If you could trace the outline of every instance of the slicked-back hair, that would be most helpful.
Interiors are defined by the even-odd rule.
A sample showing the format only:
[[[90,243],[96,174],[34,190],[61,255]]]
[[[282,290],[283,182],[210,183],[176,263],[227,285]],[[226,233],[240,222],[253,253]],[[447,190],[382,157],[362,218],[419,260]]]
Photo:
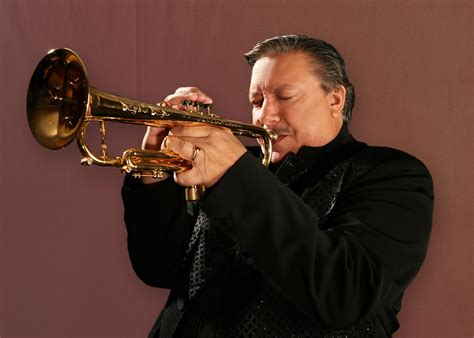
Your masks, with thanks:
[[[348,79],[345,62],[339,52],[330,44],[324,41],[303,35],[285,35],[275,37],[258,42],[250,51],[245,54],[245,58],[251,67],[262,57],[288,53],[299,52],[305,53],[310,59],[316,76],[320,79],[322,89],[327,93],[339,86],[344,86],[346,90],[346,96],[342,112],[345,123],[350,123],[352,115],[352,111],[355,101],[355,89]]]

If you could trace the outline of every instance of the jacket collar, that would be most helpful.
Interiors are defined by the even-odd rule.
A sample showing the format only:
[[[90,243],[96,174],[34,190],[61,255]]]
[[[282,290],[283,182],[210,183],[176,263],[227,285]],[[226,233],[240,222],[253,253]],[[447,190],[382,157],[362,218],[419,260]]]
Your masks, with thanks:
[[[324,158],[325,160],[331,157],[347,144],[355,141],[351,134],[349,132],[346,123],[344,122],[338,134],[335,138],[325,145],[317,147],[304,146],[296,153],[289,153],[285,159],[282,162],[270,165],[270,169],[284,184],[289,185],[310,169]]]

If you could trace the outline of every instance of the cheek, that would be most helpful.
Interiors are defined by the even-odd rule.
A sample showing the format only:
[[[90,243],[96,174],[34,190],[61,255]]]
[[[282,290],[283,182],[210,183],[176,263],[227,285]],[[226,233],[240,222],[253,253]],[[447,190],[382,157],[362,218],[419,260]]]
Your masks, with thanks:
[[[292,143],[291,146],[298,148],[304,145],[307,145],[311,138],[311,135],[315,133],[315,128],[314,121],[310,119],[300,119],[296,120],[292,119],[294,120],[288,121],[288,125],[291,131],[292,136],[291,139]],[[292,149],[293,151],[296,149]]]
[[[295,114],[288,116],[286,119],[286,123],[288,127],[292,130],[294,136],[297,137],[303,133],[306,127],[306,124],[310,121],[307,121],[300,116],[300,114]]]
[[[297,135],[293,134],[293,135],[286,136],[280,140],[275,144],[274,150],[279,153],[284,154],[288,153],[289,152],[297,152],[301,145],[301,144],[298,139]]]

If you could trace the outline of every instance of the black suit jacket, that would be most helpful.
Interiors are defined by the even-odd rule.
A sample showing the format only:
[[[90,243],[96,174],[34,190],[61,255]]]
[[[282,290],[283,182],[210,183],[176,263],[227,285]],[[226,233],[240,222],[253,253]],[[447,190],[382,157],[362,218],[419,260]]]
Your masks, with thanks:
[[[205,283],[194,298],[189,297],[190,259],[189,243],[196,219],[185,202],[183,188],[176,185],[171,179],[145,187],[130,177],[126,178],[123,192],[130,258],[137,275],[147,284],[172,290],[166,308],[179,309],[181,319],[176,332],[176,336],[365,336],[389,336],[399,327],[396,318],[404,290],[416,274],[425,256],[430,232],[433,201],[432,181],[428,171],[422,163],[408,154],[390,148],[370,147],[353,139],[344,126],[338,136],[327,146],[315,148],[305,147],[297,154],[290,154],[280,166],[267,170],[250,153],[244,154],[198,205],[211,222],[211,235],[203,239],[206,252],[211,252]]]

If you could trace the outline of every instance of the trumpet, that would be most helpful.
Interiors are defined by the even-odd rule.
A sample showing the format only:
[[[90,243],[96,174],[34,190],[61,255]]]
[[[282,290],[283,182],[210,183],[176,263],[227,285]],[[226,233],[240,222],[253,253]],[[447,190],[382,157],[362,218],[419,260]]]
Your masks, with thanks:
[[[97,89],[89,85],[86,69],[80,57],[72,50],[65,48],[49,50],[38,64],[30,80],[27,96],[27,118],[32,133],[37,142],[48,149],[61,149],[76,139],[83,157],[81,161],[82,165],[93,165],[117,167],[124,173],[131,173],[135,178],[146,177],[162,178],[167,173],[178,172],[192,168],[192,161],[187,160],[168,150],[156,151],[132,148],[125,150],[121,156],[112,157],[108,155],[106,139],[106,121],[167,128],[172,128],[178,125],[212,125],[230,129],[235,135],[255,138],[261,140],[263,158],[262,162],[266,167],[271,162],[272,144],[278,136],[275,131],[236,121],[221,118],[210,111],[211,106],[185,101],[185,110],[176,109],[163,102],[152,104],[123,97]],[[89,124],[94,121],[99,123],[102,155],[95,155],[87,145],[86,131]],[[186,188],[186,200],[198,200],[203,188],[194,186]]]

